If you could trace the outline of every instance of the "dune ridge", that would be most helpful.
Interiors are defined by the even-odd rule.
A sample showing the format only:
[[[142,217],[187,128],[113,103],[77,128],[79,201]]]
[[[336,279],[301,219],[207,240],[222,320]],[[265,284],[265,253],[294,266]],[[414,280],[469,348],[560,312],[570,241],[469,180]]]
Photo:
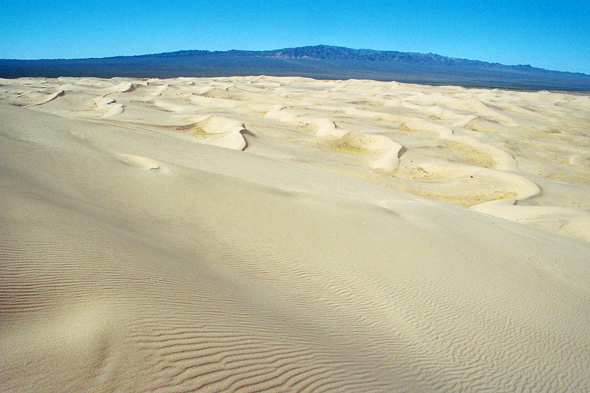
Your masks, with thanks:
[[[367,81],[328,81],[262,77],[150,80],[78,78],[0,80],[0,188],[0,385],[3,391],[86,392],[371,392],[590,391],[590,235],[588,97],[564,94],[434,87]]]

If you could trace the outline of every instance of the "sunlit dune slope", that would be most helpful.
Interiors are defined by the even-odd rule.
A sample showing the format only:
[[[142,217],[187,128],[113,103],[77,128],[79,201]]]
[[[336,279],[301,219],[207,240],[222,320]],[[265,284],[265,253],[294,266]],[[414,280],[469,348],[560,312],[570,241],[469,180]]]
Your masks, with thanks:
[[[462,392],[493,391],[580,392],[590,390],[590,290],[589,195],[590,98],[583,96],[432,87],[362,81],[313,81],[306,78],[251,78],[150,80],[44,79],[0,80],[0,189],[0,385],[3,391],[172,392],[287,392]]]

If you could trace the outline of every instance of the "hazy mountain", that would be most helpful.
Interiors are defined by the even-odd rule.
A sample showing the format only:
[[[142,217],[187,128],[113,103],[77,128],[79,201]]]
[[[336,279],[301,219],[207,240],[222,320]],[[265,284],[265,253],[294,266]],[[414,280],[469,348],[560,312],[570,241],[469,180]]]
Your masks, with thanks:
[[[493,68],[504,67],[524,69],[533,68],[529,65],[505,66],[498,63],[490,63],[479,61],[446,57],[431,53],[427,54],[393,51],[384,51],[365,49],[357,49],[323,45],[311,46],[261,51],[232,50],[228,51],[213,51],[195,50],[171,52],[141,56],[137,57],[202,57],[206,56],[227,57],[259,57],[289,59],[343,60],[366,61],[393,61],[417,64],[457,65],[470,66],[480,66]]]
[[[590,75],[546,70],[525,65],[509,65],[446,57],[434,54],[428,54],[348,48],[322,45],[264,51],[248,51],[240,50],[218,51],[191,50],[136,56],[125,56],[105,58],[59,60],[0,60],[0,77],[9,78],[28,76],[57,77],[62,76],[84,76],[107,77],[119,76],[172,78],[182,76],[211,77],[255,75],[300,76],[322,79],[352,79],[396,80],[403,82],[439,85],[446,84],[481,87],[590,91]]]

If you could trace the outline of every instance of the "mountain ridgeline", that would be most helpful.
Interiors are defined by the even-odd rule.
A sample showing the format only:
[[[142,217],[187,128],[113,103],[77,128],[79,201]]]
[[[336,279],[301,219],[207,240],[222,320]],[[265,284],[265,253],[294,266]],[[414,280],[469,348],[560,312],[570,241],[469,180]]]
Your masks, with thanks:
[[[524,69],[531,69],[531,65],[504,66],[498,63],[490,63],[479,61],[446,57],[431,53],[427,54],[393,51],[384,51],[365,49],[355,49],[323,45],[281,49],[264,51],[247,51],[241,50],[219,51],[212,51],[195,50],[171,52],[145,56],[154,56],[163,58],[178,57],[196,57],[205,56],[228,57],[257,57],[287,59],[343,60],[358,61],[391,62],[393,61],[416,64],[449,65],[476,66],[484,66],[490,68],[499,68],[506,67]]]
[[[426,54],[392,51],[383,51],[319,45],[263,51],[230,50],[223,51],[189,50],[146,55],[83,59],[31,60],[0,60],[0,78],[32,77],[57,77],[64,76],[108,78],[118,76],[145,78],[206,77],[248,76],[253,75],[298,76],[320,79],[367,79],[436,85],[458,85],[468,87],[479,87],[542,90],[564,90],[590,92],[590,75],[546,70],[525,65],[510,66],[494,63],[446,57],[434,54]]]

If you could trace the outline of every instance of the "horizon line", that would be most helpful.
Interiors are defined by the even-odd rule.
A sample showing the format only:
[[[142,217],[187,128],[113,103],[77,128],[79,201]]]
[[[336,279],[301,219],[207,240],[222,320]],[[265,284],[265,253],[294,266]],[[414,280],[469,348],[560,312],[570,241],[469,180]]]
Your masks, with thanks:
[[[208,49],[184,49],[160,52],[137,54],[117,55],[97,57],[80,57],[64,58],[66,57],[52,58],[20,59],[16,58],[0,58],[3,61],[59,61],[82,60],[94,60],[131,57],[140,57],[185,52],[204,52],[213,53],[236,52],[268,52],[291,49],[325,47],[355,50],[359,51],[364,50],[376,52],[392,52],[423,55],[434,55],[442,58],[458,60],[478,62],[486,64],[490,64],[511,67],[529,67],[535,69],[546,71],[581,75],[590,76],[590,73],[575,71],[563,71],[550,69],[534,66],[530,64],[505,64],[497,62],[448,56],[432,52],[425,53],[423,52],[416,52],[393,50],[387,50],[364,48],[354,48],[336,45],[320,44],[312,45],[295,46],[280,48],[258,50],[244,49],[212,50]]]

